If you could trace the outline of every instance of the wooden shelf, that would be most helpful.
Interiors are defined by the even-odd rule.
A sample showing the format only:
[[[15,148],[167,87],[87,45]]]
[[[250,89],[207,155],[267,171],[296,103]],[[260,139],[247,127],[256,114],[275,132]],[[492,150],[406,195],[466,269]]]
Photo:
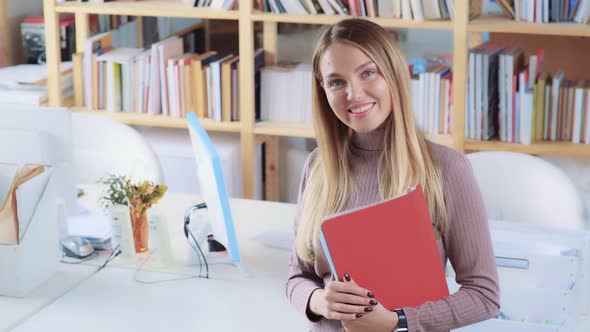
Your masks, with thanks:
[[[188,128],[186,118],[176,118],[159,115],[156,116],[145,114],[118,112],[94,111],[89,111],[83,108],[77,108],[72,108],[72,110],[79,113],[90,114],[108,117],[117,121],[131,125],[149,126],[171,128]],[[205,129],[209,131],[232,132],[240,132],[241,128],[241,122],[220,122],[209,119],[200,119],[201,123]]]
[[[314,130],[312,124],[296,123],[282,123],[265,121],[256,123],[254,130],[255,134],[261,135],[284,136],[292,137],[315,138]],[[442,145],[453,146],[454,141],[452,136],[448,135],[426,135],[429,140]]]
[[[257,12],[251,15],[253,21],[284,23],[290,23],[313,24],[323,25],[334,24],[343,19],[350,18],[354,16],[332,15],[326,15],[322,14],[314,15],[299,15],[279,14],[263,13]],[[385,27],[398,28],[415,28],[422,29],[445,30],[452,30],[453,26],[452,22],[445,20],[436,20],[421,22],[417,22],[399,19],[375,18],[371,18],[369,19]]]
[[[427,133],[426,138],[431,141],[438,144],[443,145],[450,147],[454,147],[454,140],[452,136],[450,135],[436,135],[428,134]]]
[[[478,18],[470,22],[467,26],[467,31],[478,32],[488,32],[511,33],[527,34],[546,35],[575,36],[590,37],[590,24],[566,23],[534,23],[510,20],[509,18],[490,16]]]
[[[294,137],[311,138],[315,138],[314,130],[312,124],[300,123],[281,123],[275,122],[265,121],[263,122],[259,122],[255,124],[254,131],[255,134],[263,135],[284,136]]]
[[[577,157],[590,157],[590,144],[575,144],[567,142],[542,142],[534,143],[529,145],[509,143],[497,141],[479,141],[467,140],[465,146],[465,151],[508,151],[525,153],[539,155],[570,156]]]
[[[192,7],[179,3],[160,1],[144,1],[134,2],[119,2],[97,3],[86,3],[68,2],[56,5],[56,12],[61,13],[107,14],[114,15],[154,16],[215,19],[234,20],[239,20],[239,11],[232,11],[218,10],[206,8]]]

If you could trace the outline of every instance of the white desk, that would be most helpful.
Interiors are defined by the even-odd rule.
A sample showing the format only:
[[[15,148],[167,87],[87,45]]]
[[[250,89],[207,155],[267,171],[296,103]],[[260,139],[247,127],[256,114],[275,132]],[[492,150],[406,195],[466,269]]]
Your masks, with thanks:
[[[231,200],[231,207],[243,262],[250,273],[249,277],[240,276],[236,267],[210,265],[210,279],[193,279],[146,285],[134,282],[135,264],[119,267],[112,265],[101,271],[18,326],[14,331],[54,331],[83,328],[84,332],[95,331],[236,331],[306,331],[308,327],[305,318],[294,310],[285,298],[284,285],[287,278],[289,251],[267,247],[255,239],[261,232],[276,231],[284,233],[291,230],[295,210],[294,205],[289,204],[243,200]],[[182,233],[182,218],[187,207],[199,200],[196,196],[167,193],[159,205],[170,226],[178,224],[170,229],[174,250],[188,254],[187,244]],[[166,273],[142,271],[139,275],[140,279],[159,280],[180,277]],[[90,206],[95,202],[96,194],[91,187],[83,202]],[[194,267],[191,272],[184,267],[185,273],[195,273]]]
[[[38,312],[44,307],[50,304],[77,285],[83,282],[96,270],[96,267],[84,265],[72,265],[62,264],[56,274],[42,286],[35,290],[24,298],[17,298],[0,296],[0,331],[7,331],[19,324]]]
[[[263,233],[283,236],[291,231],[296,206],[289,204],[232,199],[231,204],[242,259],[251,274],[248,278],[241,276],[236,268],[225,266],[211,266],[211,279],[194,279],[147,285],[138,283],[133,279],[138,261],[126,262],[116,260],[110,265],[55,301],[51,301],[59,292],[59,287],[50,286],[37,292],[37,296],[23,300],[0,298],[0,323],[8,312],[10,323],[3,326],[11,326],[24,320],[14,331],[50,331],[82,329],[88,331],[308,331],[306,319],[288,304],[284,292],[284,284],[286,280],[289,251],[266,247],[258,239]],[[138,276],[143,280],[161,280],[197,273],[195,267],[188,267],[183,263],[191,255],[182,231],[184,210],[198,201],[198,197],[168,193],[159,205],[168,223],[173,241],[173,249],[181,263],[164,269],[152,265]],[[505,330],[510,331],[566,331],[551,325],[522,324],[517,321],[501,321],[495,320],[468,327],[461,330],[473,332]],[[90,207],[95,206],[97,194],[91,187],[82,202]],[[77,270],[96,266],[76,267],[68,266],[63,269],[73,277],[75,272],[82,273],[89,270]],[[587,317],[581,317],[575,332],[586,332],[588,322]],[[45,304],[49,304],[31,317],[27,318]],[[171,271],[176,274],[158,272],[153,270]],[[102,257],[91,264],[102,263]],[[518,229],[526,226],[516,226],[511,228]]]

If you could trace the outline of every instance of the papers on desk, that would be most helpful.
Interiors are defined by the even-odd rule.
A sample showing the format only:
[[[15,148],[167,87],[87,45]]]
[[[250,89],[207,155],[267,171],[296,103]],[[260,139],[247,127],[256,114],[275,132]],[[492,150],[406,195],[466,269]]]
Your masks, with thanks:
[[[41,86],[46,85],[47,75],[47,65],[26,64],[28,65],[19,65],[2,68],[0,68],[0,83],[6,84],[10,83],[17,84],[25,84]],[[72,70],[72,62],[62,62],[60,66],[60,71],[63,73]]]
[[[26,165],[0,164],[0,244],[15,245],[19,244],[23,238],[34,215],[38,205],[44,193],[52,173],[52,169],[41,165]]]
[[[109,237],[111,232],[110,219],[109,215],[90,211],[80,206],[80,212],[78,215],[67,217],[67,223],[68,235],[73,236],[78,236],[91,239],[103,240]]]
[[[586,329],[576,329],[583,326],[578,323],[590,314],[590,280],[588,276],[590,272],[590,233],[582,230],[564,230],[543,226],[511,223],[491,220],[490,224],[494,250],[498,263],[508,260],[526,262],[526,267],[508,264],[497,264],[500,284],[501,300],[499,317],[456,330],[463,332],[489,332],[493,331],[560,332],[586,331]],[[452,275],[448,275],[448,281],[451,292],[458,290],[459,285],[454,284]]]
[[[35,105],[41,105],[47,102],[48,98],[47,77],[47,65],[18,65],[0,69],[0,102],[5,103]],[[62,93],[65,98],[69,97],[73,95],[73,75],[71,71],[72,67],[72,62],[66,62],[61,64]]]

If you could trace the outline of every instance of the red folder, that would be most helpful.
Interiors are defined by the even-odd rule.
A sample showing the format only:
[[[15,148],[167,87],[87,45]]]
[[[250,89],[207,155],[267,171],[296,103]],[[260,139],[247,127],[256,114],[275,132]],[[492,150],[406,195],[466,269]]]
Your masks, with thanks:
[[[449,295],[443,267],[437,245],[428,207],[423,192],[422,187],[419,185],[404,195],[362,208],[342,212],[325,218],[321,227],[320,240],[336,279],[342,281],[344,273],[348,273],[358,285],[371,291],[382,305],[389,310],[402,307],[416,307],[428,301],[436,301]]]

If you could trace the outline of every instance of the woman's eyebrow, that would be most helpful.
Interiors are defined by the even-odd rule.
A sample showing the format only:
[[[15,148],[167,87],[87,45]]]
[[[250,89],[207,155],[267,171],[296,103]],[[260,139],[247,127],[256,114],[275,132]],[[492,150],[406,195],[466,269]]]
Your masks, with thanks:
[[[360,70],[366,66],[370,64],[373,64],[373,61],[372,60],[368,60],[368,61],[358,66],[355,70],[355,72],[359,71]]]
[[[370,64],[371,64],[375,63],[371,60],[369,60],[364,63],[358,66],[354,71],[357,72],[361,70],[363,68]],[[329,78],[341,76],[340,74],[336,73],[331,73],[327,75],[326,74],[325,79],[329,79]]]

